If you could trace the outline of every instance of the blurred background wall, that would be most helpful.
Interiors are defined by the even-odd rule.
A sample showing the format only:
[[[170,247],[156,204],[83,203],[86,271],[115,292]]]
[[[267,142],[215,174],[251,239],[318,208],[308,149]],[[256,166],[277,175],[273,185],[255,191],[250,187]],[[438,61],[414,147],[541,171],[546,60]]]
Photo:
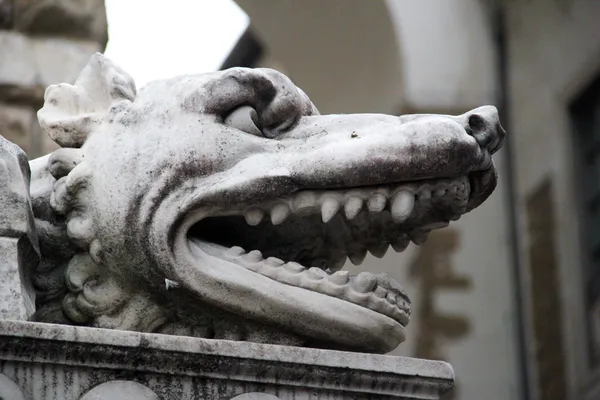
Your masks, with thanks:
[[[495,193],[484,205],[442,230],[433,232],[427,243],[396,254],[391,248],[381,261],[369,255],[359,268],[348,263],[348,269],[387,272],[406,286],[415,306],[407,340],[393,354],[447,360],[455,367],[457,386],[448,399],[594,400],[600,398],[600,0],[236,0],[243,12],[229,13],[226,0],[196,1],[214,12],[205,14],[183,11],[184,0],[172,0],[167,7],[157,1],[107,0],[111,38],[106,52],[143,84],[147,80],[182,73],[237,66],[275,68],[289,75],[311,98],[322,113],[354,112],[459,114],[483,104],[496,104],[509,137],[496,159],[501,179]],[[73,82],[93,51],[103,51],[107,42],[106,11],[102,0],[0,0],[0,132],[35,157],[55,148],[39,131],[34,112],[42,105],[44,87],[52,83]],[[221,47],[225,61],[212,65],[201,63],[213,47]],[[230,34],[232,24],[244,33]],[[157,73],[159,64],[170,69]],[[231,36],[230,44],[217,40]]]

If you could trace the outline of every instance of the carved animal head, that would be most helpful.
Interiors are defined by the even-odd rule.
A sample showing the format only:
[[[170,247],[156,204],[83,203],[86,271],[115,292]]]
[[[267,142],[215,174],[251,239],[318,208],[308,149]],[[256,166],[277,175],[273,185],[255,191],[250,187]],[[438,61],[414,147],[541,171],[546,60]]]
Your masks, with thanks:
[[[496,173],[491,157],[500,147],[505,136],[494,107],[482,107],[459,116],[320,115],[307,96],[285,76],[271,69],[235,69],[150,83],[137,94],[133,79],[103,56],[97,53],[73,86],[65,84],[48,87],[39,119],[42,127],[62,149],[32,163],[33,180],[32,195],[45,258],[36,281],[39,292],[38,319],[122,329],[381,352],[390,351],[403,341],[410,314],[410,301],[400,285],[387,276],[364,272],[355,277],[340,269],[348,256],[357,265],[368,251],[381,258],[389,245],[401,252],[412,242],[422,244],[432,229],[440,228],[481,204],[496,186]]]

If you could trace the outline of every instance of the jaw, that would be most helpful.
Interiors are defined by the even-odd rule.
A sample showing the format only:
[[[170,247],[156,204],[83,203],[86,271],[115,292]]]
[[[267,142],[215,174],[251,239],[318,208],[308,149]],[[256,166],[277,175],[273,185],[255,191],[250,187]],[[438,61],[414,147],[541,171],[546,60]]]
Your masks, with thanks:
[[[454,178],[432,179],[403,183],[329,190],[305,190],[259,201],[249,206],[232,204],[224,208],[215,207],[201,208],[186,215],[175,236],[176,258],[174,272],[176,280],[201,300],[240,315],[272,325],[284,327],[314,343],[335,344],[337,348],[383,353],[391,351],[405,339],[405,329],[410,317],[410,301],[401,286],[387,275],[375,275],[365,271],[353,277],[341,269],[348,258],[356,265],[360,264],[368,251],[381,259],[390,247],[400,253],[411,243],[422,244],[431,230],[446,227],[451,220],[456,220],[478,201],[471,188],[480,184],[480,178],[473,179],[469,174]],[[492,169],[485,174],[495,176]]]

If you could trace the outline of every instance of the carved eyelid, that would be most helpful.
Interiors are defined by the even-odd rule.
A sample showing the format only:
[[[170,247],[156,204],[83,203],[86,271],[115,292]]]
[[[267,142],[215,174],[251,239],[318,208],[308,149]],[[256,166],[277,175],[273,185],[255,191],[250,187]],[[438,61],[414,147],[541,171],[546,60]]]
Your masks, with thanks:
[[[262,137],[263,133],[258,126],[258,115],[255,109],[249,106],[241,106],[234,110],[225,117],[224,124],[250,134]]]

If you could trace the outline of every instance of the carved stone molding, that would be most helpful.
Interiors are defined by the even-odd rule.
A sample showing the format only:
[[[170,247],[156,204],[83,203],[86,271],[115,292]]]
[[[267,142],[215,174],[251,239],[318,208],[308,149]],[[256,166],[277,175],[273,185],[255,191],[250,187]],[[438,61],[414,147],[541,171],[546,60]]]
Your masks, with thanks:
[[[408,358],[283,346],[120,331],[16,321],[0,321],[0,371],[14,381],[21,388],[27,400],[76,400],[97,390],[116,390],[115,381],[134,381],[139,383],[128,382],[129,387],[143,393],[138,385],[144,385],[162,400],[192,400],[260,399],[267,400],[298,398],[327,399],[439,399],[453,384],[453,369],[448,363]]]
[[[152,390],[145,386],[136,382],[131,381],[115,380],[98,385],[85,394],[80,400],[159,400],[159,397]]]

